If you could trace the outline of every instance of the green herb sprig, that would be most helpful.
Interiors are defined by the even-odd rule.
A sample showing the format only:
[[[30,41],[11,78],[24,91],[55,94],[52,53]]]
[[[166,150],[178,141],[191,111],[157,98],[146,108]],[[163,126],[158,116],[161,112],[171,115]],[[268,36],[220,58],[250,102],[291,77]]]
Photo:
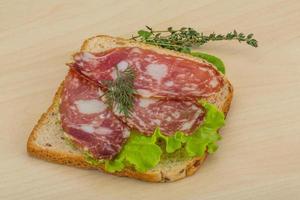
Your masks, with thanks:
[[[186,53],[190,53],[192,47],[198,47],[205,44],[210,41],[231,40],[236,40],[240,42],[245,42],[249,45],[253,47],[258,47],[258,43],[256,39],[254,39],[252,33],[247,35],[243,33],[239,33],[235,30],[226,34],[227,35],[212,33],[206,36],[203,32],[199,32],[191,28],[183,27],[175,31],[171,26],[166,30],[153,30],[150,26],[146,26],[147,30],[139,30],[136,36],[132,36],[131,40],[132,39],[141,42],[158,46],[169,49]]]
[[[111,81],[102,81],[102,84],[106,86],[108,88],[107,89],[104,94],[105,99],[106,103],[111,107],[109,108],[116,108],[118,112],[124,114],[126,118],[127,117],[131,115],[134,105],[134,94],[136,93],[134,89],[134,87],[135,71],[131,68],[133,67],[128,66],[124,71],[120,72],[116,66],[116,79]]]

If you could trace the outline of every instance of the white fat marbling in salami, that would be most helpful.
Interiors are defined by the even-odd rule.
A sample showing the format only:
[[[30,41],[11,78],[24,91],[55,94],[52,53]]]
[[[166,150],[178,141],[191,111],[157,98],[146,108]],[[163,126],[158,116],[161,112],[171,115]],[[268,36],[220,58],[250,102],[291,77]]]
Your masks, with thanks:
[[[61,97],[60,112],[63,130],[75,143],[84,149],[89,151],[96,158],[102,158],[109,159],[116,155],[121,149],[124,142],[129,135],[129,132],[126,125],[113,114],[99,97],[102,91],[95,85],[81,77],[78,73],[71,70],[65,80],[63,92]]]
[[[142,133],[146,135],[151,135],[158,126],[165,135],[171,135],[178,131],[182,131],[188,134],[191,134],[195,128],[199,126],[202,121],[205,113],[202,107],[190,101],[172,100],[166,100],[154,98],[136,98],[134,109],[130,116],[126,118],[116,111],[115,112],[116,115],[120,116],[123,121],[130,127],[137,130]]]
[[[130,66],[135,70],[136,74],[134,85],[138,94],[144,97],[164,97],[178,99],[190,99],[209,96],[219,91],[223,84],[223,78],[217,70],[208,63],[201,63],[186,59],[174,56],[156,53],[155,51],[143,49],[135,47],[125,47],[121,48],[117,48],[104,52],[99,53],[81,52],[74,54],[74,63],[69,64],[71,67],[76,69],[89,78],[100,83],[104,80],[113,80],[116,76],[116,70],[124,71],[123,70]]]

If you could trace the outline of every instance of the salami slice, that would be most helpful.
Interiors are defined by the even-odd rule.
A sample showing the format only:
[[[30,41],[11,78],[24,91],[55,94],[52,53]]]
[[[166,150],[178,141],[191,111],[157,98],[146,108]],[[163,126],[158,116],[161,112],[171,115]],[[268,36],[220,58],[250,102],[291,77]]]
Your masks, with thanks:
[[[74,55],[74,61],[76,62],[70,64],[71,67],[76,69],[89,78],[100,83],[104,80],[111,80],[115,79],[117,69],[121,71],[130,66],[135,70],[136,74],[134,85],[138,94],[144,97],[164,97],[178,99],[190,99],[209,96],[219,91],[223,84],[223,78],[218,71],[209,64],[205,63],[200,63],[190,60],[174,56],[157,53],[151,50],[148,50],[135,47],[125,47],[121,48],[117,48],[101,53],[79,52]]]
[[[171,135],[178,131],[182,131],[190,135],[197,126],[201,123],[205,113],[202,107],[197,105],[190,101],[166,100],[159,99],[155,98],[137,98],[134,105],[134,110],[131,115],[131,116],[126,118],[116,111],[115,112],[116,115],[120,116],[123,121],[127,123],[127,125],[133,128],[146,135],[151,135],[158,126],[164,135]]]
[[[110,159],[119,152],[124,142],[129,135],[129,131],[123,123],[115,117],[115,116],[99,98],[101,92],[98,87],[97,87],[81,77],[75,72],[70,71],[64,82],[64,87],[61,99],[60,112],[62,124],[62,127],[65,132],[73,141],[84,149],[89,151],[95,157],[101,159]]]

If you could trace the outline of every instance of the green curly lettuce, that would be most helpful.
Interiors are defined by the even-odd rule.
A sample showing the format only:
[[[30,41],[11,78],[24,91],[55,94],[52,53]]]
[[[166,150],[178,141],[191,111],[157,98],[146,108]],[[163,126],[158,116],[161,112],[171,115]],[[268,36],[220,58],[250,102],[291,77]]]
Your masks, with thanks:
[[[125,163],[127,163],[134,166],[135,169],[140,172],[144,172],[154,167],[159,163],[162,152],[161,148],[156,144],[157,139],[154,135],[150,137],[142,135],[132,130],[130,137],[125,145],[124,145],[122,150],[117,157],[113,160],[109,160],[105,161],[105,169],[110,172],[121,171],[125,167]]]
[[[184,148],[188,156],[192,157],[199,156],[203,156],[205,152],[212,153],[216,151],[218,147],[216,143],[221,138],[217,131],[225,124],[224,118],[224,114],[218,110],[216,106],[212,104],[202,101],[198,101],[206,109],[206,114],[202,124],[196,129],[192,135],[187,135],[184,133],[179,131],[171,136],[167,136],[161,132],[157,127],[152,136],[145,136],[132,130],[130,137],[122,150],[114,160],[105,160],[105,169],[110,172],[122,171],[125,166],[132,166],[139,172],[144,172],[155,167],[159,163],[163,152],[169,154],[173,153],[177,150]],[[163,141],[165,145],[160,145],[158,141]]]
[[[218,129],[225,125],[225,117],[223,113],[219,111],[218,111],[217,107],[212,104],[205,102],[201,102],[203,107],[205,108],[207,112],[206,113],[205,118],[202,125],[196,129],[194,133],[191,136],[187,137],[186,145],[185,148],[189,156],[193,157],[194,156],[201,156],[205,153],[206,149],[209,153],[212,153],[216,151],[218,147],[216,143],[217,141],[221,139],[221,136],[217,133]]]

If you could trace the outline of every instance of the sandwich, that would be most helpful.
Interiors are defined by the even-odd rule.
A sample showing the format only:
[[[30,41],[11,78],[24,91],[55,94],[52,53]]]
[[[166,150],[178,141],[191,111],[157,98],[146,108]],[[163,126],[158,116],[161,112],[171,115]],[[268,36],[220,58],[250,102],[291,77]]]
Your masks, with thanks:
[[[99,170],[113,175],[130,177],[146,181],[157,182],[168,182],[178,180],[194,174],[203,163],[206,157],[217,150],[217,143],[221,138],[219,130],[225,123],[225,117],[229,110],[233,94],[233,89],[231,84],[220,69],[209,57],[201,55],[171,50],[145,42],[101,35],[85,40],[80,50],[74,54],[67,65],[69,70],[65,78],[59,87],[48,110],[43,114],[31,132],[27,144],[27,150],[30,155],[38,158],[57,163],[82,168]],[[149,37],[143,32],[139,32],[142,37]]]

